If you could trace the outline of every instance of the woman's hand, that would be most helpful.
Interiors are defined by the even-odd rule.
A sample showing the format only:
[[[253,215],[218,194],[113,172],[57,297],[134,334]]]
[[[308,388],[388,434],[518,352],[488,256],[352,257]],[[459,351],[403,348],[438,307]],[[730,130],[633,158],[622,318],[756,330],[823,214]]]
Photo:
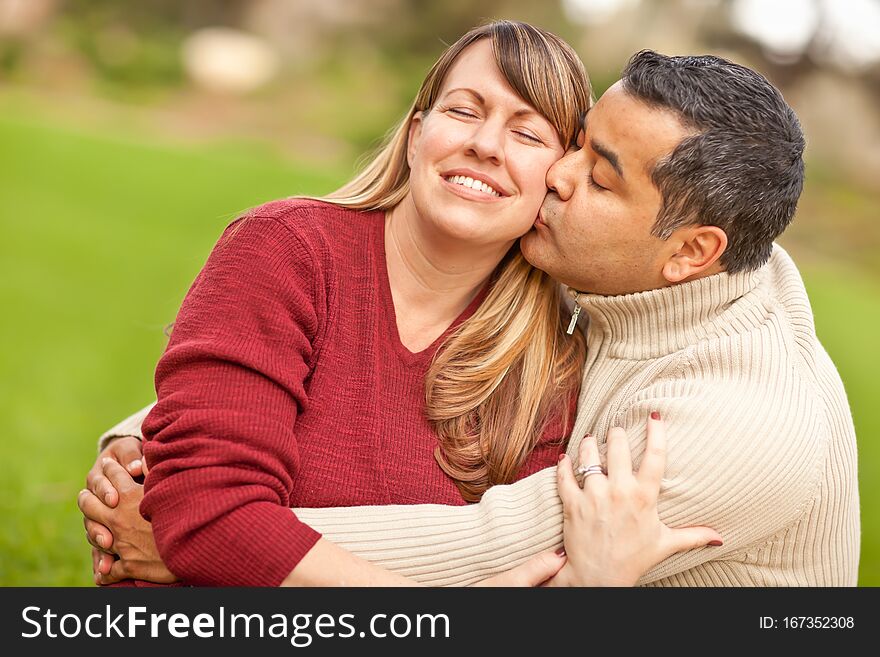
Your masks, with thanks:
[[[585,473],[582,489],[577,483],[569,457],[563,457],[558,466],[558,487],[564,510],[564,539],[568,560],[559,573],[547,584],[553,586],[632,586],[650,568],[675,553],[708,545],[721,545],[721,536],[711,528],[697,527],[670,529],[658,517],[657,503],[666,460],[665,426],[656,413],[652,413],[647,424],[647,445],[639,471],[634,474],[627,436],[622,428],[614,428],[608,433],[607,472]],[[602,465],[595,438],[586,436],[578,449],[581,466]]]
[[[140,515],[139,505],[143,495],[143,486],[135,482],[128,472],[113,459],[105,457],[101,466],[101,473],[111,484],[117,495],[115,508],[106,505],[89,489],[82,490],[78,497],[78,505],[84,516],[88,539],[93,546],[99,548],[98,559],[92,558],[96,584],[111,584],[129,578],[161,583],[170,583],[178,580],[165,566],[160,557],[154,539],[151,525]],[[101,533],[93,533],[96,527],[104,527],[112,539],[108,544]],[[115,561],[109,551],[118,556]]]
[[[473,584],[473,587],[535,587],[543,585],[554,577],[566,563],[565,552],[561,549],[556,552],[547,552],[536,555],[518,566],[507,571]]]

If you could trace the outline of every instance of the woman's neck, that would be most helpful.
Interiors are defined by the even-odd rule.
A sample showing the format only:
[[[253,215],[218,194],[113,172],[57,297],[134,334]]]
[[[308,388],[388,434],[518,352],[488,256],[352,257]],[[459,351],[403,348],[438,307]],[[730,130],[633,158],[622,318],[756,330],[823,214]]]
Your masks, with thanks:
[[[419,219],[408,197],[399,205],[386,213],[385,230],[385,248],[387,272],[401,341],[410,351],[417,352],[426,348],[436,340],[466,308],[485,283],[512,244],[475,245],[433,232]]]

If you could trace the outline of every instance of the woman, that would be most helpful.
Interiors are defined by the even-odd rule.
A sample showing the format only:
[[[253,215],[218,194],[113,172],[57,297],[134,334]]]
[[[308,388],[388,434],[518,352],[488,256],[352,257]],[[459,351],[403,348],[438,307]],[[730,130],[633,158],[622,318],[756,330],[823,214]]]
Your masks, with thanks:
[[[524,261],[515,242],[533,223],[545,191],[543,176],[578,132],[578,114],[589,105],[589,87],[580,61],[562,40],[527,25],[500,21],[471,31],[445,52],[426,78],[413,109],[363,174],[322,201],[281,201],[258,208],[227,230],[187,297],[156,375],[159,402],[144,422],[145,455],[152,467],[141,509],[152,522],[158,548],[171,570],[191,584],[404,584],[402,580],[333,545],[287,510],[287,506],[310,507],[427,503],[457,504],[477,500],[491,485],[507,483],[555,463],[566,437],[585,352],[580,335],[565,336],[557,285]],[[562,562],[557,558],[535,583],[547,578]]]

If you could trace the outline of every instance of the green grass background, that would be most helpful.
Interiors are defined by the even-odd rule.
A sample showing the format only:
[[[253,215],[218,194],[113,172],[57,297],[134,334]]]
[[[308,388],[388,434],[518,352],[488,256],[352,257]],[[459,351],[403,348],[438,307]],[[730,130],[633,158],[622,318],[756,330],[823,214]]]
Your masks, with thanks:
[[[90,561],[75,497],[94,458],[97,434],[153,398],[152,371],[165,343],[164,326],[172,321],[180,301],[224,226],[241,210],[269,199],[300,193],[322,193],[347,177],[348,171],[317,171],[282,160],[265,149],[246,145],[188,148],[81,133],[5,108],[0,108],[0,351],[0,585],[91,585]],[[878,372],[877,327],[880,323],[880,285],[871,274],[806,257],[801,264],[814,307],[819,334],[840,369],[851,401],[859,440],[863,536],[860,585],[880,585],[880,524],[876,437],[880,420],[873,381]]]

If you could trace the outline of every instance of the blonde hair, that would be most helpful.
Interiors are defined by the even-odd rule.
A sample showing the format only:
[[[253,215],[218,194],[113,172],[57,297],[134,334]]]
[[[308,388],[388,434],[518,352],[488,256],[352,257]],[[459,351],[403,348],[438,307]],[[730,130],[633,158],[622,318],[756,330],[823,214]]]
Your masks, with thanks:
[[[522,256],[517,242],[495,270],[492,287],[477,311],[451,334],[437,352],[426,376],[426,414],[440,440],[434,454],[441,468],[454,479],[465,500],[476,502],[491,485],[513,482],[548,424],[558,419],[562,438],[567,434],[571,405],[579,388],[586,347],[578,330],[570,337],[563,334],[562,307],[558,286],[547,274],[532,267]],[[480,39],[491,39],[497,65],[512,88],[553,125],[564,147],[575,141],[582,113],[591,103],[591,88],[582,64],[569,45],[553,34],[527,24],[510,21],[495,21],[469,31],[443,53],[427,75],[409,112],[388,136],[374,157],[354,179],[320,200],[349,208],[363,210],[389,210],[401,202],[409,192],[408,135],[411,119],[418,111],[426,115],[435,103],[449,70],[463,50]]]

